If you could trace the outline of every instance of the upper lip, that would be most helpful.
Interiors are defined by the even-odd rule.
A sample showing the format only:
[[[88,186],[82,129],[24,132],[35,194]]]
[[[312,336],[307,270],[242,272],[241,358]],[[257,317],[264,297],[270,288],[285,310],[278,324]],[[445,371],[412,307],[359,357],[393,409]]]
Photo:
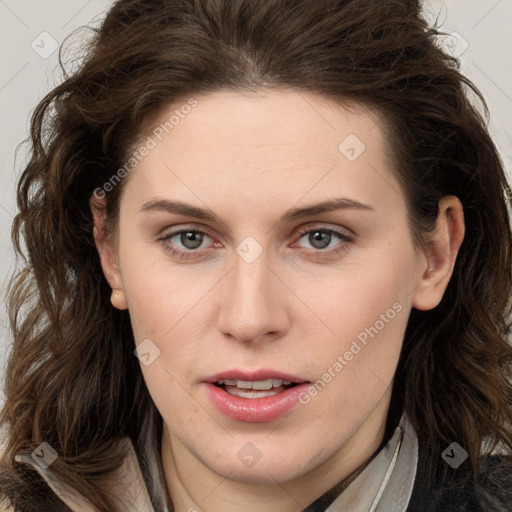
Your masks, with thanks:
[[[214,374],[205,378],[203,382],[214,383],[220,380],[236,380],[252,382],[257,381],[262,381],[270,379],[277,379],[285,381],[290,381],[294,383],[299,383],[308,382],[307,380],[300,377],[277,370],[269,369],[262,369],[254,371],[233,369]]]

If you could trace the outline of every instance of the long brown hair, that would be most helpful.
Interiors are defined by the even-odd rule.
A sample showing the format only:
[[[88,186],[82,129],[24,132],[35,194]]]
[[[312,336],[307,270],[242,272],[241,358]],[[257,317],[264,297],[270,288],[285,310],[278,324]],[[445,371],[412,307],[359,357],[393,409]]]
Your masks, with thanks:
[[[52,466],[54,473],[81,492],[100,510],[119,511],[105,487],[105,476],[120,465],[122,454],[115,453],[116,440],[129,435],[140,454],[150,492],[154,494],[148,453],[158,454],[161,419],[146,389],[137,359],[133,355],[134,341],[128,314],[110,307],[111,290],[103,275],[94,243],[89,197],[125,164],[135,143],[161,110],[178,99],[223,89],[287,88],[319,94],[340,101],[352,100],[382,113],[383,126],[392,143],[397,173],[407,199],[412,233],[421,244],[433,230],[441,197],[452,194],[460,198],[464,207],[466,234],[451,281],[441,303],[433,311],[411,311],[393,391],[415,427],[426,462],[434,473],[444,448],[455,440],[469,452],[468,473],[477,478],[482,441],[512,447],[512,349],[508,342],[512,285],[511,234],[508,213],[511,196],[500,158],[486,128],[487,109],[478,89],[459,72],[457,61],[436,46],[436,30],[427,26],[416,1],[392,0],[118,0],[96,32],[79,69],[46,96],[36,108],[31,121],[29,161],[19,181],[17,196],[18,210],[12,230],[16,250],[27,257],[9,287],[9,311],[14,343],[6,374],[5,401],[0,420],[7,433],[5,454],[0,465],[0,489],[19,508],[33,502],[49,503],[45,485],[37,474],[14,461],[16,453],[29,453],[45,440],[60,454]],[[114,231],[123,181],[106,194],[109,223]],[[482,108],[473,107],[469,94]]]

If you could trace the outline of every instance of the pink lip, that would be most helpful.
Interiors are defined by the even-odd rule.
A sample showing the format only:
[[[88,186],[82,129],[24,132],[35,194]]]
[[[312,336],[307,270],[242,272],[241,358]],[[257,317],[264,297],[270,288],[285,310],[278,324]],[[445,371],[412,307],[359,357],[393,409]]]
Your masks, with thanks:
[[[306,379],[281,372],[277,370],[267,369],[262,369],[255,371],[244,371],[233,369],[210,376],[204,379],[204,382],[213,383],[222,380],[232,380],[253,381],[257,381],[271,379],[278,379],[299,383],[306,382]]]
[[[310,383],[301,378],[275,370],[260,370],[253,372],[249,372],[237,370],[229,370],[206,378],[204,384],[207,395],[219,412],[231,419],[239,421],[257,423],[270,422],[286,414],[297,404],[299,396],[308,387]],[[247,381],[266,380],[271,378],[290,381],[297,383],[297,385],[271,396],[258,398],[245,398],[232,395],[213,384],[220,380],[242,380]]]

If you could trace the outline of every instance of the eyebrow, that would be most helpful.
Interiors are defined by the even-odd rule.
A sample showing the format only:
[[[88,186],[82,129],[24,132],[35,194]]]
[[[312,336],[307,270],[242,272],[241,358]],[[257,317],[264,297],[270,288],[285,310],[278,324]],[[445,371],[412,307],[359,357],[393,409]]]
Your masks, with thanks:
[[[284,213],[279,222],[284,223],[332,211],[346,209],[354,209],[362,211],[371,211],[375,212],[375,209],[371,206],[349,198],[335,198],[305,207],[296,207],[291,209]],[[213,223],[224,224],[211,210],[197,207],[179,201],[169,200],[158,199],[147,202],[139,209],[143,212],[152,211],[165,211],[174,214],[179,214],[196,218],[200,220],[209,221]]]

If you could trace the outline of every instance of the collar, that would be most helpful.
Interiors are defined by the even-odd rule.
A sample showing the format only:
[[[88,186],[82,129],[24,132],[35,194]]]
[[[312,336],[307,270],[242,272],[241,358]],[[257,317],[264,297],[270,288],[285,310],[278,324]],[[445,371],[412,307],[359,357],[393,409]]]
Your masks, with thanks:
[[[418,443],[416,434],[406,415],[404,414],[392,437],[367,466],[324,512],[340,512],[348,510],[352,512],[405,512],[411,497],[417,470],[418,456]],[[113,481],[111,492],[119,500],[122,512],[155,512],[146,487],[135,449],[129,438],[124,438],[119,441],[121,449],[125,449],[127,454]],[[38,472],[55,494],[74,512],[96,512],[88,500],[71,487],[57,478],[51,470],[51,466],[45,469],[40,465],[40,461],[28,454],[17,454],[15,460],[29,465]],[[168,512],[167,508],[162,512]],[[162,502],[166,501],[164,496]]]
[[[112,484],[109,490],[119,505],[121,512],[156,512],[153,508],[132,441],[127,437],[120,439],[118,446],[120,450],[125,450],[126,454],[120,467],[112,479]],[[69,485],[59,479],[51,469],[51,464],[48,468],[43,466],[34,451],[33,454],[19,454],[15,456],[15,460],[29,465],[37,471],[56,495],[74,512],[98,512],[86,498]]]
[[[415,432],[405,412],[393,435],[387,443],[360,474],[356,478],[324,512],[340,512],[349,510],[353,512],[406,512],[412,493],[417,472],[418,458],[418,440]]]

